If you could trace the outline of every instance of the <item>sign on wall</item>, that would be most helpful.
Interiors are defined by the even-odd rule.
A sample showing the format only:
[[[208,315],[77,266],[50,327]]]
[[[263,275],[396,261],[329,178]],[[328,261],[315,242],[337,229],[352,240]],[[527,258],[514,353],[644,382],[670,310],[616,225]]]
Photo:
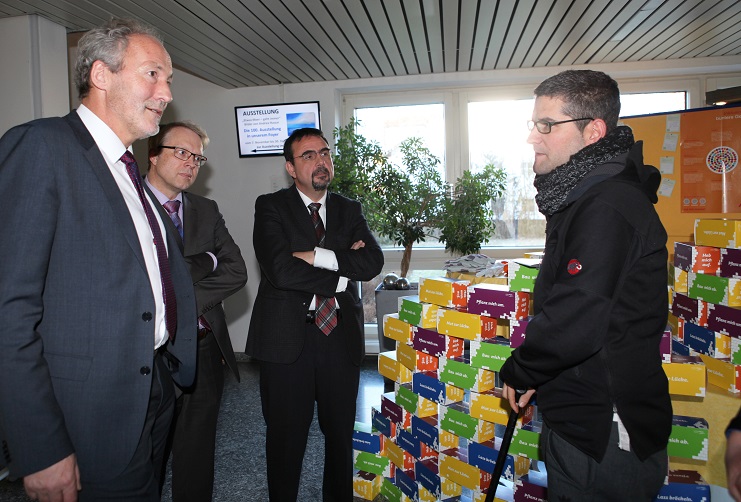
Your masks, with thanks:
[[[247,157],[273,155],[282,155],[284,141],[294,130],[305,127],[310,127],[320,129],[320,120],[319,101],[312,102],[286,103],[267,105],[235,107],[235,111],[240,157]]]

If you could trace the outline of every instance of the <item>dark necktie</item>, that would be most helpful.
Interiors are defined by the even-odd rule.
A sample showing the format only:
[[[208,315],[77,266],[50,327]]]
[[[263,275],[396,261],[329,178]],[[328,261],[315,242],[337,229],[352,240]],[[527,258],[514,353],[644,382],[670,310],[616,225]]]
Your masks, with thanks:
[[[143,207],[154,238],[162,286],[165,309],[165,324],[171,341],[174,339],[177,327],[177,309],[175,292],[172,280],[165,244],[160,229],[158,221],[150,205],[147,201],[142,184],[139,170],[133,155],[127,150],[120,159],[124,164],[135,188]]]
[[[178,200],[170,200],[162,204],[165,208],[177,230],[182,240],[184,236],[182,222],[179,216],[179,209],[181,202]]]
[[[317,327],[327,336],[338,324],[334,298],[316,295],[316,305],[315,309],[316,323]],[[312,203],[307,206],[311,212],[311,216],[318,242],[318,247],[324,247],[325,235],[325,228],[319,214],[320,203]]]

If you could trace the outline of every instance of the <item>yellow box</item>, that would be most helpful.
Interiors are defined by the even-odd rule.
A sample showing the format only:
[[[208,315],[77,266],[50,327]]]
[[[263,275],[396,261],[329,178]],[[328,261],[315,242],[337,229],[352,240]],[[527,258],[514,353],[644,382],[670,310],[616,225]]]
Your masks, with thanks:
[[[737,248],[741,247],[741,220],[723,219],[696,219],[694,229],[695,245],[712,246],[722,248]]]
[[[482,487],[486,482],[486,477],[491,478],[491,473],[485,473],[475,466],[468,464],[465,459],[465,455],[461,453],[457,448],[440,453],[439,460],[439,473],[441,477],[445,477],[464,487],[474,490]]]
[[[418,483],[418,488],[419,502],[438,502],[438,499],[435,494],[432,493],[423,486]]]
[[[470,406],[469,411],[471,416],[477,418],[490,422],[498,424],[507,425],[511,409],[507,401],[502,398],[502,392],[500,388],[485,392],[470,392]],[[527,423],[532,420],[534,409],[533,405],[528,405],[520,415],[517,424],[521,427],[523,423]]]
[[[457,497],[462,497],[462,486],[451,479],[440,475],[441,495],[441,500],[455,499]]]
[[[438,312],[438,322],[437,333],[469,340],[485,339],[494,338],[497,332],[497,323],[495,319],[450,309],[440,309]]]
[[[378,357],[378,372],[383,376],[400,384],[412,382],[412,372],[398,361],[396,351],[381,352]]]
[[[437,415],[438,411],[438,403],[425,398],[421,396],[418,399],[417,416],[421,418]],[[463,398],[461,396],[461,401]]]
[[[438,358],[434,356],[415,350],[413,346],[405,344],[398,344],[397,349],[397,360],[406,367],[412,371],[436,371],[438,368]]]
[[[393,314],[385,314],[383,320],[383,332],[384,336],[392,339],[403,344],[409,344],[412,340],[412,325],[409,324],[399,319],[397,312]]]
[[[380,494],[381,487],[383,480],[383,476],[358,470],[353,477],[353,493],[354,497],[372,501]]]
[[[720,388],[733,393],[737,393],[741,392],[741,376],[739,370],[741,366],[732,364],[729,359],[718,359],[700,353],[700,357],[707,367],[707,381],[709,385],[713,385]]]
[[[684,356],[672,355],[672,363],[663,363],[662,366],[669,382],[669,391],[670,395],[683,396],[704,397],[706,392],[706,368],[701,359],[695,356]]]
[[[442,277],[436,278],[420,278],[419,283],[419,297],[422,302],[430,303],[444,307],[453,308],[467,306],[469,281]]]
[[[715,357],[723,359],[724,358],[731,358],[731,336],[721,333],[715,332]]]
[[[687,277],[687,271],[683,270],[678,267],[674,266],[669,266],[669,274],[670,284],[675,292],[678,292],[683,294],[687,294],[688,290]]]
[[[458,447],[460,443],[460,438],[455,434],[451,432],[447,431],[443,429],[439,429],[438,434],[439,450],[442,451],[449,449]]]

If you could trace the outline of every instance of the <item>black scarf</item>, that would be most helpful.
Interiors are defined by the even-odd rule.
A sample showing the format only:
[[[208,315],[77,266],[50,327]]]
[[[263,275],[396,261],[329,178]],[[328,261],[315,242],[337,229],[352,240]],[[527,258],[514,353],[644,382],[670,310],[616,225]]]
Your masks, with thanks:
[[[628,152],[635,142],[631,129],[626,126],[619,126],[595,143],[587,146],[573,155],[567,162],[547,174],[535,176],[534,185],[537,191],[535,199],[540,212],[548,217],[562,208],[569,194],[576,186],[584,178],[594,169],[621,154]]]

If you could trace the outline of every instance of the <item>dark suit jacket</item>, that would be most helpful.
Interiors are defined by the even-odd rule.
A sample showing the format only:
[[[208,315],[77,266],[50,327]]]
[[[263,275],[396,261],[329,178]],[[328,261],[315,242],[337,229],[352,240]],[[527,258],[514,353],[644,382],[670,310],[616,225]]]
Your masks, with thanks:
[[[307,311],[315,294],[336,298],[342,311],[342,321],[345,331],[348,355],[358,365],[364,355],[363,312],[357,282],[370,280],[381,272],[383,261],[382,251],[369,229],[358,202],[330,192],[326,200],[327,217],[325,247],[334,251],[340,269],[336,272],[317,268],[291,255],[295,251],[307,251],[317,246],[317,239],[308,209],[304,205],[295,185],[289,188],[258,197],[256,202],[253,241],[256,256],[261,268],[261,280],[252,313],[246,353],[256,359],[280,363],[291,363],[298,358],[304,343]],[[346,292],[335,293],[339,275],[350,279]],[[365,241],[365,247],[354,251],[349,248],[358,240]]]
[[[215,201],[192,193],[183,192],[184,244],[181,240],[180,246],[191,274],[195,291],[198,316],[203,315],[211,327],[224,359],[239,382],[239,372],[228,329],[222,302],[243,287],[247,280],[247,272],[245,263],[239,248],[229,233],[222,216]],[[147,186],[148,194],[157,205],[165,222],[180,240],[179,235],[167,213]],[[213,260],[207,252],[213,253],[217,259],[217,268],[213,271]]]
[[[11,129],[0,141],[0,316],[2,323],[0,339],[0,436],[12,474],[18,477],[41,470],[76,452],[83,482],[104,482],[121,472],[129,462],[140,437],[149,401],[153,364],[155,302],[137,234],[126,203],[100,151],[75,111],[64,117],[37,120]],[[172,234],[167,232],[169,259],[178,304],[178,330],[168,349],[180,362],[172,377],[188,386],[195,374],[196,326],[195,300],[190,275]]]

